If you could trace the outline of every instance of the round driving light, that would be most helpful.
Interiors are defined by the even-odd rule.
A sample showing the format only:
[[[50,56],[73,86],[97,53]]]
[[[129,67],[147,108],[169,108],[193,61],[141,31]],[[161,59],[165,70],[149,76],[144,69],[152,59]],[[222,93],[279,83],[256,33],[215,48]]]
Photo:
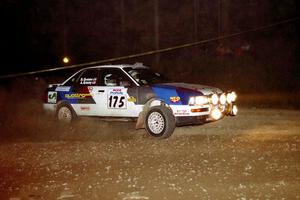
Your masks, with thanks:
[[[231,91],[231,100],[233,103],[236,99],[237,98],[237,94],[233,91],[232,93]]]
[[[213,109],[211,113],[211,117],[215,120],[217,120],[221,118],[222,114],[220,110],[216,108],[217,109]]]
[[[211,98],[212,104],[217,105],[219,100],[218,95],[217,94],[213,94]]]
[[[232,101],[232,94],[230,93],[228,93],[226,97],[227,102],[229,105]]]
[[[220,97],[220,102],[223,106],[226,102],[226,95],[223,93]]]
[[[236,105],[233,105],[232,110],[232,115],[235,116],[237,115],[238,111],[238,109]]]

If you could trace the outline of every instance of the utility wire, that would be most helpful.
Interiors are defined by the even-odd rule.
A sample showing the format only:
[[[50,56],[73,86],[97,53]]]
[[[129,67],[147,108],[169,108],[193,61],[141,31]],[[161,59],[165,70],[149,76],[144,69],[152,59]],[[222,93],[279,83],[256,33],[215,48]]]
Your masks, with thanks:
[[[33,75],[43,73],[56,71],[63,70],[78,68],[90,65],[96,65],[123,60],[140,57],[156,54],[161,53],[167,52],[184,48],[186,48],[194,46],[212,42],[225,39],[234,37],[248,33],[253,32],[255,32],[271,28],[280,25],[292,22],[297,20],[300,19],[300,17],[296,17],[270,24],[268,25],[262,26],[244,31],[217,37],[203,40],[191,43],[165,48],[146,52],[119,57],[95,61],[84,63],[61,67],[55,67],[47,69],[40,70],[28,72],[12,74],[0,76],[0,79],[11,78],[22,76]]]

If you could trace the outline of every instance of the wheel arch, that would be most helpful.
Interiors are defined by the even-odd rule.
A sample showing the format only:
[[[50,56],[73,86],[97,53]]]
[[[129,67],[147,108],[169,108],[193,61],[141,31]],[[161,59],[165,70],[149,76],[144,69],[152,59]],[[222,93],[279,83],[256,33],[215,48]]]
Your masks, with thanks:
[[[64,105],[66,105],[73,109],[74,112],[73,106],[69,103],[69,102],[65,100],[60,100],[62,101],[58,101],[56,105],[56,110],[57,112],[58,108]]]
[[[65,106],[69,107],[74,115],[75,116],[77,116],[77,114],[75,110],[71,104],[67,101],[66,100],[62,100],[60,101],[56,104],[55,116],[56,115],[57,117],[57,113],[60,107]]]
[[[148,100],[143,107],[143,109],[139,114],[135,128],[138,129],[146,128],[145,127],[145,118],[147,113],[152,107],[157,106],[164,106],[171,110],[172,111],[171,107],[163,100],[158,98],[152,98]]]

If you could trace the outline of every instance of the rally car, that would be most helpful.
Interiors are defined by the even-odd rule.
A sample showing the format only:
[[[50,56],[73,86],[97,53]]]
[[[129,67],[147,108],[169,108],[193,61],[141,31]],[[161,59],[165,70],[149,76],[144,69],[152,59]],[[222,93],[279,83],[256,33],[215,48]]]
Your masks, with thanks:
[[[74,120],[79,116],[93,116],[109,118],[126,118],[135,119],[136,123],[136,128],[146,128],[147,132],[152,136],[160,138],[166,138],[171,136],[176,126],[192,124],[201,124],[207,122],[219,120],[225,116],[233,116],[237,115],[238,110],[235,104],[237,96],[235,92],[231,91],[225,93],[220,89],[213,87],[195,84],[177,83],[166,80],[161,74],[154,72],[149,68],[140,63],[130,65],[108,65],[88,67],[80,70],[67,79],[61,84],[55,84],[49,85],[45,95],[44,109],[55,113],[57,118],[62,121],[69,122]]]

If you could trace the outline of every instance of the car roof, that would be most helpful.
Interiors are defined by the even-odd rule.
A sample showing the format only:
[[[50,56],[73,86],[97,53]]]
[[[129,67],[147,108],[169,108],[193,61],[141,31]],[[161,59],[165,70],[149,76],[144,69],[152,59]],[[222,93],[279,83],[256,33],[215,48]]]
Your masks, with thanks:
[[[119,68],[121,69],[129,67],[135,69],[148,69],[149,67],[143,65],[143,63],[136,63],[134,64],[125,64],[109,65],[105,65],[93,66],[84,68],[81,70],[90,69],[105,68]]]
[[[64,81],[61,85],[63,85],[71,79],[71,78],[85,70],[89,69],[93,69],[108,68],[117,68],[121,69],[129,67],[135,69],[149,69],[149,67],[143,65],[143,63],[137,63],[133,64],[126,64],[110,65],[106,65],[92,66],[84,68],[83,68],[79,70],[71,76]]]

